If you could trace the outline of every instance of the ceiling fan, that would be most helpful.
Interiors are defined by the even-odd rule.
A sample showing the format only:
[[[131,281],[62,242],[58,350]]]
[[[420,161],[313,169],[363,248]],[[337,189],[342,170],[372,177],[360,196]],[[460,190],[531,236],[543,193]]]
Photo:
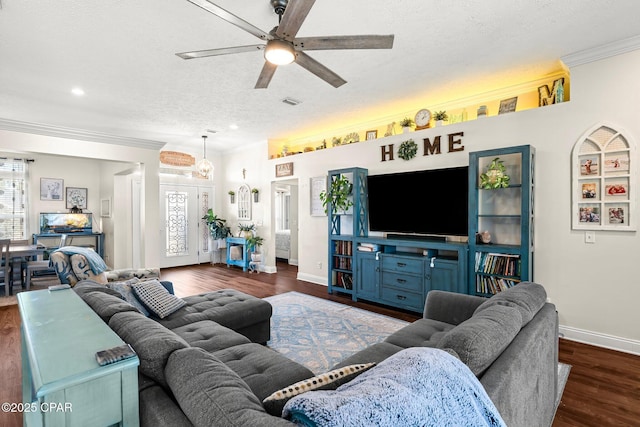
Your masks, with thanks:
[[[308,55],[303,51],[312,50],[366,49],[390,49],[393,45],[394,35],[358,35],[346,36],[302,37],[296,38],[297,33],[316,0],[270,0],[275,12],[279,17],[279,25],[272,29],[269,33],[265,32],[208,0],[187,0],[192,3],[257,37],[267,43],[178,53],[176,55],[184,59],[189,59],[264,50],[265,62],[257,82],[254,88],[267,88],[273,76],[278,65],[284,65],[294,62],[322,79],[336,88],[347,82],[340,76]]]

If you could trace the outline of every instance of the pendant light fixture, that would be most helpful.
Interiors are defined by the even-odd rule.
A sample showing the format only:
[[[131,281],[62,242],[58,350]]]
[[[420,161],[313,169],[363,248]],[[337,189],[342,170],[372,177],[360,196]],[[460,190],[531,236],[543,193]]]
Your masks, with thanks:
[[[209,174],[213,172],[213,166],[211,162],[207,159],[206,154],[206,142],[207,136],[203,134],[203,159],[200,160],[197,165],[197,170],[200,175],[206,177],[204,178],[209,178]]]

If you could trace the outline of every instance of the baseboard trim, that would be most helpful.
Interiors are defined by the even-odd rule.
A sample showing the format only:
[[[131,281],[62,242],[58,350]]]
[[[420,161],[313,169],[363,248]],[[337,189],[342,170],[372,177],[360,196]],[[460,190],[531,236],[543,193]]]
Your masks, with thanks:
[[[325,286],[328,286],[327,279],[327,277],[323,276],[319,276],[301,273],[298,273],[297,278],[297,279]]]
[[[560,336],[566,339],[605,348],[632,354],[636,355],[640,355],[640,341],[594,332],[566,326],[559,325]]]

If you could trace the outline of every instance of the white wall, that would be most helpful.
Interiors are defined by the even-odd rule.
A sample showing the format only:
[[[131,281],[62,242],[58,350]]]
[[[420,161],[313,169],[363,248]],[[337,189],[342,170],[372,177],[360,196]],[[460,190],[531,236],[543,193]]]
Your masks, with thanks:
[[[309,216],[309,178],[326,174],[327,170],[358,166],[367,168],[371,174],[467,165],[469,152],[524,144],[536,147],[535,230],[534,280],[545,286],[551,301],[556,304],[563,333],[570,338],[632,352],[640,353],[640,309],[640,285],[636,276],[640,238],[637,232],[596,232],[596,244],[584,243],[584,232],[571,231],[571,154],[573,146],[584,132],[599,122],[607,122],[627,130],[636,142],[640,136],[640,122],[637,115],[637,106],[640,90],[640,50],[577,67],[571,70],[571,102],[431,129],[273,160],[266,160],[266,149],[227,154],[225,161],[229,166],[224,177],[236,186],[241,165],[248,165],[259,174],[264,183],[275,180],[275,164],[294,162],[294,178],[299,179],[299,279],[326,284],[327,240],[327,218]],[[421,146],[422,139],[442,135],[445,143],[447,133],[464,132],[462,152],[423,156],[420,149],[417,157],[409,161],[399,160],[381,162],[381,145],[395,144],[396,150],[401,142],[411,137]],[[272,250],[266,264],[274,265]],[[263,206],[264,217],[270,212],[270,207]],[[268,238],[270,230],[263,230],[260,234]],[[640,190],[640,184],[637,180],[631,184]],[[256,182],[252,173],[246,181]],[[630,161],[637,166],[640,159],[635,158]],[[273,248],[273,238],[267,245]],[[415,197],[421,197],[418,188]]]

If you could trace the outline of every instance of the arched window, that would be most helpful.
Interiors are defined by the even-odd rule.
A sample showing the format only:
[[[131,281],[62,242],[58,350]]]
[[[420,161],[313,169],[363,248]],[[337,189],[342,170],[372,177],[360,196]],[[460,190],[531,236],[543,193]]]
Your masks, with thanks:
[[[635,231],[636,223],[635,190],[634,186],[637,167],[635,163],[637,158],[635,144],[627,133],[608,125],[599,124],[588,130],[577,142],[573,150],[572,162],[573,166],[572,199],[572,228],[578,230],[602,230]]]
[[[245,184],[239,187],[238,194],[238,220],[251,220],[251,191],[248,185]]]

